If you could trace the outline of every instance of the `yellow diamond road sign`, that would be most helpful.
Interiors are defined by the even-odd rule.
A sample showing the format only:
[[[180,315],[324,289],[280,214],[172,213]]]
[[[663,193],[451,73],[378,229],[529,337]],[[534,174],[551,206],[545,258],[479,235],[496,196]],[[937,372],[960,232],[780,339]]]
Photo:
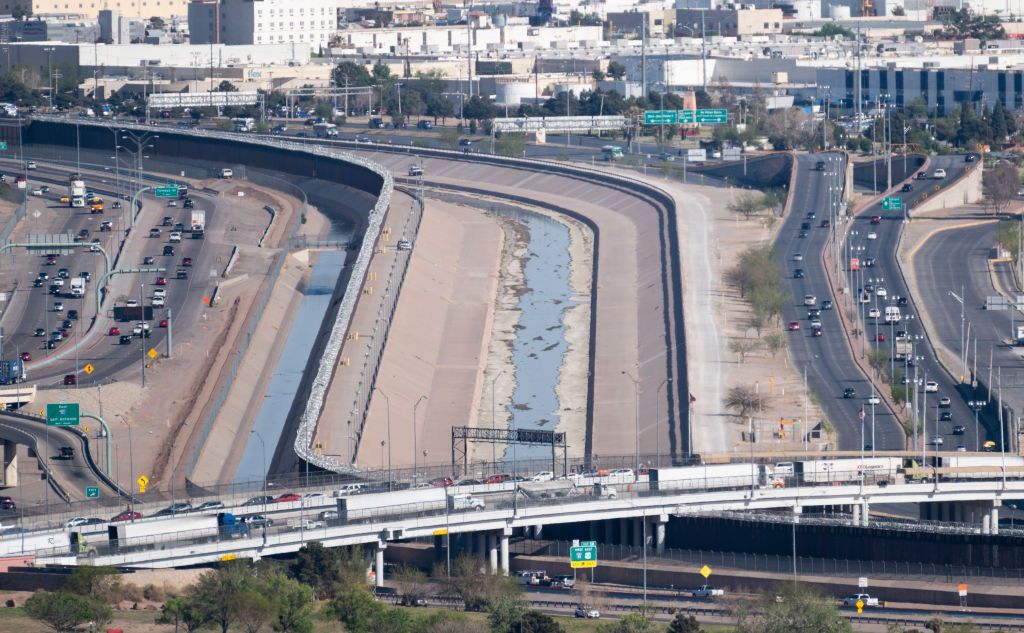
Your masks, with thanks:
[[[85,373],[91,375],[95,369],[95,367],[90,363],[86,365],[85,365],[83,369],[84,369]]]
[[[710,567],[706,565],[704,565],[700,570],[700,574],[706,579],[711,575],[712,571]]]
[[[156,348],[152,348],[148,351],[148,355],[151,359],[155,359],[158,353],[155,349]]]
[[[858,600],[855,604],[858,613],[862,613],[865,604],[862,600],[858,599]]]

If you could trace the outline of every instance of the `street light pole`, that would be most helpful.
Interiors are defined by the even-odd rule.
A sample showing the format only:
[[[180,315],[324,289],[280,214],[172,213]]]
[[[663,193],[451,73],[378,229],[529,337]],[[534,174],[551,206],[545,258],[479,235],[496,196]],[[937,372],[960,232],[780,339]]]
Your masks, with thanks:
[[[418,448],[417,443],[418,427],[416,421],[416,410],[423,400],[427,400],[429,396],[423,395],[416,401],[413,407],[413,426],[412,430],[413,436],[413,450],[414,458],[413,481],[415,483],[417,479],[418,461]]]
[[[495,433],[496,425],[496,406],[495,389],[496,381],[505,373],[503,369],[492,379],[491,384],[492,408],[492,434]],[[492,468],[496,467],[496,443],[492,442]]]
[[[386,414],[387,450],[388,487],[389,493],[392,489],[392,478],[391,445],[390,420],[390,399],[386,393],[382,391],[378,386],[374,389],[384,397],[386,405]]]
[[[660,468],[660,435],[661,431],[660,422],[660,413],[661,409],[660,400],[660,392],[668,383],[672,382],[672,378],[667,378],[661,382],[656,391],[656,397],[655,401],[656,407],[656,424],[655,428],[656,438],[656,459],[657,467]]]

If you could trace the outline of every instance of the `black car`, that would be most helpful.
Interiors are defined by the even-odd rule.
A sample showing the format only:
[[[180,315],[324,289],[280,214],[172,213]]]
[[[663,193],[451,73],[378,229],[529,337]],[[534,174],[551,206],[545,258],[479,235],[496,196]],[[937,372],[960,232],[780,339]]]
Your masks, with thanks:
[[[953,430],[953,434],[956,435],[964,435],[966,432],[966,427],[963,425],[954,425]]]
[[[183,223],[179,222],[174,224],[174,231],[181,232],[185,231],[185,227]]]
[[[908,304],[908,299],[905,297],[899,297],[897,300],[897,305],[900,306],[907,306]]]
[[[37,288],[42,287],[44,280],[40,279],[37,279],[33,281],[33,287]]]
[[[805,273],[803,269],[799,268],[798,268],[794,270],[793,277],[797,279],[803,278],[805,277]]]
[[[973,162],[976,160],[976,156],[973,154],[968,154],[966,155],[965,156],[965,162]]]
[[[187,270],[182,269],[178,269],[176,272],[176,279],[183,280],[188,278],[188,274]]]
[[[820,309],[808,309],[807,319],[816,319],[820,318],[821,314]]]
[[[821,305],[821,309],[825,310],[829,310],[833,309],[833,304],[832,300],[827,299],[822,301]]]
[[[62,323],[62,327],[66,329],[70,329],[71,328],[73,324],[71,320],[69,319],[65,319]]]
[[[811,211],[806,214],[807,219],[811,220],[816,219],[816,213],[817,212]]]
[[[260,496],[252,497],[242,504],[244,506],[251,506],[260,505],[271,504],[275,502],[275,497],[271,496],[264,496]]]
[[[952,413],[949,411],[944,411],[940,413],[940,421],[951,421],[952,419]]]
[[[50,285],[48,289],[48,293],[52,295],[59,295],[61,291],[61,286],[55,285]]]
[[[51,339],[47,341],[45,345],[46,349],[55,349],[57,345],[57,341]]]
[[[79,318],[79,314],[77,310],[73,309],[67,311],[67,318],[72,320],[76,320]]]
[[[174,248],[172,245],[168,244],[163,246],[163,255],[166,256],[173,256],[174,254]]]
[[[127,345],[131,344],[133,337],[132,335],[125,335],[123,334],[119,336],[119,345]]]
[[[11,497],[6,496],[2,496],[0,499],[0,510],[16,510],[17,508],[15,503]]]
[[[183,202],[183,208],[193,208],[194,206],[194,201],[190,198],[185,198]]]
[[[154,264],[154,258],[148,256],[143,258],[143,265],[150,265]]]
[[[173,222],[172,218],[169,216],[164,216],[161,225],[167,227],[172,226]]]
[[[912,183],[905,183],[900,191],[905,192],[909,192],[913,191],[913,187]]]
[[[241,517],[240,521],[244,524],[253,527],[270,527],[274,524],[273,520],[262,515],[250,515]]]
[[[802,230],[798,233],[798,237],[801,238],[805,238],[808,236],[808,232],[806,230]]]
[[[844,399],[851,399],[856,397],[856,393],[854,388],[848,388],[850,387],[844,389],[843,396]]]
[[[34,336],[39,337],[43,337],[47,334],[46,333],[45,329],[41,328],[36,328],[34,332]]]
[[[808,231],[812,228],[810,222],[802,222],[800,227],[802,231]]]

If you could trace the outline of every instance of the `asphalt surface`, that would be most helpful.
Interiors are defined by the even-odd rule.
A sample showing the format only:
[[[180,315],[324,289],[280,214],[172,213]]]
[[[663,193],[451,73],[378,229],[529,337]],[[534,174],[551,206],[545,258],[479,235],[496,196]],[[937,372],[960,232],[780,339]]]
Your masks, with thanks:
[[[843,304],[832,295],[822,261],[824,249],[837,225],[834,216],[835,209],[840,209],[846,166],[845,156],[840,154],[798,155],[790,212],[776,240],[777,257],[786,278],[792,299],[783,311],[783,325],[795,322],[800,325],[799,331],[788,331],[790,351],[796,365],[806,373],[808,387],[816,397],[827,419],[831,421],[837,432],[839,450],[857,450],[869,444],[881,449],[903,449],[903,433],[891,412],[885,406],[871,406],[867,399],[871,392],[871,384],[856,364],[843,331],[837,311]],[[834,310],[821,310],[822,336],[814,337],[804,300],[806,295],[813,295],[815,308],[820,308],[824,299],[834,301]],[[845,388],[854,388],[857,397],[843,398]],[[801,237],[801,224],[810,223],[805,237]],[[815,170],[816,163],[825,160],[825,171]],[[804,278],[794,278],[796,268],[804,270]],[[864,410],[863,443],[861,439],[862,426],[858,416]],[[823,220],[828,220],[833,228],[821,228]],[[803,261],[794,261],[795,254],[801,254]],[[874,420],[874,439],[872,443],[872,416]],[[830,208],[830,187],[833,204]]]
[[[866,318],[867,339],[870,345],[886,350],[892,359],[894,355],[893,339],[896,332],[905,331],[909,337],[922,337],[916,347],[917,367],[909,369],[908,377],[913,380],[915,372],[919,381],[937,382],[939,391],[930,393],[918,392],[926,408],[925,417],[926,438],[930,449],[952,450],[961,445],[973,449],[977,442],[973,424],[966,424],[974,416],[961,392],[962,386],[938,362],[921,325],[916,318],[918,312],[914,298],[910,294],[896,260],[900,235],[904,225],[904,210],[884,210],[880,202],[860,212],[851,225],[848,240],[849,247],[862,258],[876,258],[875,267],[861,267],[853,286],[855,290],[871,285],[887,289],[885,298],[871,292],[871,302],[863,305],[865,316],[869,308],[876,307],[883,313],[886,306],[896,305],[899,297],[905,297],[908,303],[901,307],[902,321],[898,324],[886,324],[883,318]],[[966,168],[973,165],[960,156],[934,156],[928,169],[929,175],[939,168],[945,169],[948,175],[942,180],[913,180],[913,191],[903,193],[898,183],[889,195],[899,197],[906,209],[927,188],[949,186],[965,173]],[[929,306],[940,305],[954,300],[948,296],[936,301],[935,297],[926,299]],[[951,401],[949,409],[939,409],[938,404],[939,397],[949,397]],[[958,436],[953,434],[953,425],[965,424],[967,433]],[[947,345],[953,340],[946,334],[936,332],[930,335],[942,337]],[[943,411],[951,412],[952,420],[944,421],[938,419]],[[881,216],[880,225],[871,224],[871,216]],[[936,445],[933,441],[936,435],[942,438],[942,445]],[[879,443],[878,448],[902,448]],[[903,374],[897,361],[896,368],[898,377]],[[885,341],[874,341],[880,334],[885,336]],[[877,239],[869,239],[869,234],[875,234]]]
[[[48,166],[39,161],[39,169],[30,172],[29,188],[42,184],[49,184],[52,190],[44,197],[29,196],[30,210],[37,207],[45,215],[59,215],[61,219],[47,224],[47,231],[76,234],[83,229],[91,231],[87,240],[99,236],[111,257],[112,269],[141,267],[143,255],[155,257],[153,267],[167,268],[167,273],[144,275],[139,279],[146,284],[148,303],[158,275],[167,277],[165,308],[154,308],[150,339],[135,338],[130,345],[119,345],[118,336],[107,335],[108,325],[87,340],[74,354],[65,351],[83,336],[94,318],[94,287],[103,273],[102,258],[84,248],[71,254],[60,255],[55,265],[47,266],[45,256],[20,254],[34,262],[19,289],[19,294],[26,301],[20,322],[6,325],[5,351],[8,355],[28,351],[34,358],[27,365],[29,380],[42,386],[63,386],[64,375],[77,374],[78,385],[108,382],[128,367],[140,367],[144,348],[166,351],[166,330],[157,326],[171,311],[175,317],[173,325],[179,328],[183,316],[195,321],[195,310],[186,311],[184,306],[198,303],[206,288],[193,288],[193,270],[207,270],[214,256],[204,247],[217,225],[216,200],[191,192],[197,208],[207,212],[208,240],[191,240],[187,233],[175,248],[175,256],[162,256],[162,247],[168,240],[169,227],[163,227],[160,239],[147,238],[149,227],[159,225],[164,214],[187,225],[190,211],[180,205],[167,209],[165,201],[149,197],[143,200],[143,211],[139,214],[138,234],[120,242],[116,239],[127,220],[127,200],[121,210],[109,208],[116,194],[110,174],[81,168],[87,187],[103,197],[108,208],[104,214],[95,214],[61,205],[57,199],[66,192],[67,175],[74,169]],[[52,278],[59,268],[67,268],[73,278],[81,271],[89,271],[92,278],[82,299],[52,296],[48,292],[48,280],[39,289],[31,286],[37,272],[47,272]],[[60,326],[69,309],[78,309],[81,318],[72,322],[73,339],[62,341],[53,351],[45,348],[46,337],[34,337],[34,329],[43,328],[48,334]],[[187,280],[175,280],[175,272],[185,257],[192,257],[194,264]],[[33,364],[65,352],[67,357],[34,370]],[[103,218],[114,222],[114,231],[100,233],[98,226]],[[108,297],[104,302],[104,314],[109,314],[115,302]],[[131,334],[132,323],[118,324],[124,334]],[[65,305],[65,313],[55,312],[53,307],[58,300]],[[96,370],[89,376],[81,369],[91,363]],[[115,277],[108,284],[112,288],[119,280]],[[117,260],[117,249],[126,248]],[[144,254],[137,254],[140,244]]]
[[[950,291],[963,298],[963,322],[970,324],[971,345],[968,351],[967,366],[968,375],[973,375],[996,390],[998,368],[1002,368],[1002,400],[1018,412],[1024,411],[1024,364],[1021,350],[1004,344],[1004,340],[1013,337],[1014,324],[1024,324],[1019,312],[1011,310],[984,310],[986,297],[997,295],[988,267],[989,248],[994,244],[995,223],[979,225],[938,232],[929,238],[916,254],[913,263],[921,298],[929,307],[928,311],[936,330],[935,335],[941,338],[945,346],[955,354],[962,355],[961,336],[961,304],[951,296]],[[1014,284],[1006,265],[1001,276],[1003,283]],[[984,426],[981,430],[981,441],[989,439],[999,442],[998,432],[987,438]],[[958,421],[973,431],[974,419],[972,414],[969,419]],[[975,450],[977,444],[967,443],[968,450]],[[979,393],[983,400],[988,400],[987,393]],[[994,373],[989,374],[990,358]],[[1005,288],[1012,291],[1013,285]]]

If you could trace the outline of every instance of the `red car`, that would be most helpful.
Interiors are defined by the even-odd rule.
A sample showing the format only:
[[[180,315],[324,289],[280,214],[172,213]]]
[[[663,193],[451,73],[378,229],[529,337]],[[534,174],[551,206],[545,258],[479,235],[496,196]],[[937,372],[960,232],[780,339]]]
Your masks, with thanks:
[[[440,477],[434,479],[429,482],[431,486],[444,487],[448,487],[454,484],[454,482],[451,478],[447,477]]]
[[[124,521],[139,519],[143,516],[140,512],[127,510],[116,515],[110,519],[111,522]]]
[[[496,484],[503,483],[511,479],[511,475],[503,473],[498,473],[500,474],[495,474],[487,478],[484,483],[487,484]]]
[[[821,229],[822,228],[830,228],[830,220],[822,220],[820,224]]]
[[[791,331],[798,331],[801,329],[800,324],[798,321],[791,321],[788,325],[788,330]]]
[[[873,225],[880,225],[882,220],[881,216],[872,216],[870,223]]]
[[[111,327],[110,329],[109,327],[108,335],[113,336],[117,336],[121,334],[120,328],[118,327]]]
[[[27,352],[22,352],[20,355],[20,359],[23,361],[31,361],[32,357],[31,353],[26,351]]]
[[[167,281],[165,277],[157,277],[155,283],[155,284],[159,286],[163,286],[167,284]]]
[[[163,319],[159,321],[159,327],[162,328],[167,328],[168,326],[168,321],[167,319]]]
[[[882,342],[886,341],[886,337],[884,333],[878,333],[875,338],[876,342]]]
[[[190,257],[184,257],[182,261],[182,266],[192,266],[193,264],[193,259]]]
[[[285,493],[276,498],[276,502],[290,502],[297,501],[301,500],[301,495],[294,493]]]

